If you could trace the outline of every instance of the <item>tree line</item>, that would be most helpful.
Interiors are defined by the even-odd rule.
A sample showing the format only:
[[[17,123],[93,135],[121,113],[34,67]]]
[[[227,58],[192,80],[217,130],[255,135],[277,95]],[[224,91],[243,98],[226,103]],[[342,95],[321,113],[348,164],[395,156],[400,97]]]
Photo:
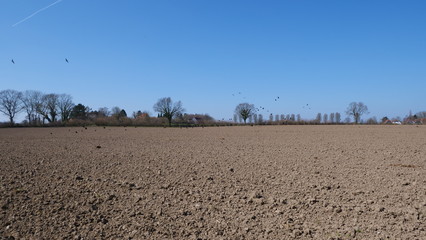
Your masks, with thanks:
[[[339,112],[334,113],[324,114],[318,113],[314,120],[302,120],[300,113],[296,115],[294,114],[276,114],[275,116],[271,113],[269,116],[269,121],[265,122],[271,124],[281,123],[282,124],[322,124],[320,123],[329,124],[341,124],[341,116]],[[248,123],[260,124],[264,123],[263,116],[262,114],[257,114],[257,109],[254,104],[244,103],[240,103],[235,109],[234,122],[238,122],[246,124],[248,119]],[[363,114],[368,114],[368,107],[364,103],[360,102],[353,102],[349,104],[347,109],[346,114],[353,117],[356,124],[359,123],[360,119]]]
[[[180,126],[185,125],[228,125],[245,123],[256,124],[336,124],[351,123],[351,117],[355,124],[361,123],[361,117],[366,114],[369,114],[367,105],[361,102],[353,102],[348,105],[346,112],[347,117],[343,121],[339,112],[327,113],[324,114],[318,113],[315,119],[311,120],[302,119],[301,114],[270,114],[266,120],[262,114],[257,112],[258,109],[253,104],[245,103],[240,103],[235,107],[233,122],[217,121],[207,114],[186,114],[181,101],[174,102],[170,97],[160,98],[153,106],[153,110],[157,113],[157,116],[150,116],[148,111],[140,111],[133,112],[130,117],[125,110],[118,107],[114,107],[110,109],[106,107],[102,107],[97,110],[93,110],[89,107],[82,104],[75,104],[71,95],[67,94],[45,93],[33,90],[19,91],[9,89],[0,91],[0,112],[9,118],[9,126],[15,125],[15,119],[18,114],[22,112],[25,114],[25,120],[19,125],[28,126],[43,126],[47,125],[51,126],[62,125],[87,125],[91,124],[100,125],[115,125],[119,126],[142,125],[159,126],[176,124]],[[397,123],[422,124],[426,118],[426,112],[420,112],[413,115],[411,112],[404,120],[398,119],[397,120],[384,117],[381,119],[381,123],[388,123],[392,124]],[[373,124],[378,124],[379,122],[374,116],[362,123]]]
[[[269,115],[269,120],[264,121],[263,115],[257,113],[258,108],[255,107],[254,104],[244,103],[239,104],[235,109],[233,119],[235,123],[267,124],[346,124],[351,123],[351,118],[355,124],[363,123],[368,124],[411,124],[421,124],[426,123],[426,112],[420,112],[414,115],[410,112],[408,116],[402,120],[398,118],[392,120],[387,117],[383,117],[380,123],[376,117],[370,117],[364,123],[360,118],[364,115],[369,114],[368,107],[362,102],[351,102],[348,106],[345,112],[347,116],[343,121],[339,112],[327,114],[318,113],[315,119],[311,120],[303,120],[299,114],[275,114],[275,116],[272,114]]]
[[[190,114],[184,113],[184,109],[180,101],[174,102],[169,97],[161,98],[154,104],[153,110],[159,114],[155,117],[150,115],[148,111],[140,111],[133,112],[130,117],[125,110],[118,107],[114,107],[110,109],[106,107],[102,107],[97,110],[92,110],[91,108],[80,103],[76,105],[73,101],[72,96],[68,94],[44,93],[40,91],[30,90],[21,92],[9,89],[0,91],[0,112],[9,118],[9,126],[15,125],[15,119],[18,114],[23,112],[25,115],[25,120],[19,125],[30,126],[43,126],[48,125],[52,126],[69,125],[86,125],[90,124],[103,125],[150,125],[155,126],[167,124],[172,127],[172,122],[179,124],[210,124],[214,122],[213,118],[207,114]]]

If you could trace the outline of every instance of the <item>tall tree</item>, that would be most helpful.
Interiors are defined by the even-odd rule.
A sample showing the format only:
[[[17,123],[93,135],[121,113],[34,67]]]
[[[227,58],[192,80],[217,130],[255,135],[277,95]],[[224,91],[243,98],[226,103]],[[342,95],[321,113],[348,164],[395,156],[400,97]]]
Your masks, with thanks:
[[[56,94],[51,93],[53,94],[47,94],[43,95],[41,101],[38,105],[37,108],[37,112],[41,115],[42,115],[44,119],[48,120],[48,122],[55,122],[58,114],[58,102],[59,96]]]
[[[88,116],[89,111],[90,111],[89,107],[84,106],[84,105],[80,103],[76,105],[75,105],[72,110],[70,117],[73,119],[75,119],[86,120]]]
[[[127,114],[125,110],[123,109],[122,109],[119,114],[119,118],[122,118],[127,117]]]
[[[330,122],[333,123],[334,123],[335,114],[334,113],[330,113]]]
[[[253,119],[255,124],[259,123],[258,122],[258,115],[257,114],[253,114]]]
[[[0,112],[1,112],[9,117],[10,123],[12,126],[14,123],[14,119],[17,113],[18,114],[23,109],[22,107],[22,103],[21,99],[22,97],[22,93],[18,91],[9,89],[10,90],[6,90],[0,91]]]
[[[35,124],[38,119],[39,114],[37,112],[37,107],[41,102],[42,97],[43,95],[40,91],[28,90],[23,93],[22,99],[23,107],[27,115],[27,119],[29,124],[31,125]]]
[[[62,94],[58,96],[58,106],[61,117],[61,121],[63,122],[67,122],[70,118],[71,113],[73,109],[74,105],[73,101],[71,96],[67,94]]]
[[[175,116],[183,113],[184,111],[181,101],[175,102],[174,103],[170,97],[166,97],[158,100],[156,104],[154,104],[153,109],[164,117],[168,119],[169,125],[170,126],[171,126],[172,120]]]
[[[318,113],[316,118],[315,121],[315,122],[319,124],[320,122],[321,124],[322,117],[321,113]]]
[[[336,112],[335,115],[335,122],[339,124],[341,121],[341,114],[338,112]]]
[[[325,124],[328,123],[328,115],[329,114],[325,113],[323,115],[323,121]]]
[[[237,114],[246,124],[246,120],[251,116],[256,113],[256,110],[254,105],[253,104],[245,103],[240,103],[235,109],[235,114]]]
[[[356,124],[358,124],[362,115],[364,114],[368,114],[368,108],[364,103],[360,102],[353,102],[351,103],[350,103],[346,111],[346,114],[353,117]]]
[[[258,116],[258,123],[263,123],[263,116],[264,115],[260,114]]]

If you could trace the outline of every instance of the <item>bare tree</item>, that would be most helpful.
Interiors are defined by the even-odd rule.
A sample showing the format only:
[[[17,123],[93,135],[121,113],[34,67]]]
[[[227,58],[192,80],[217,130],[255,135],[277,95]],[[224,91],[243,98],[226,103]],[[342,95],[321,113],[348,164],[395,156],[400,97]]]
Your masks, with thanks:
[[[37,112],[41,115],[42,115],[44,119],[48,120],[48,122],[55,122],[58,114],[58,104],[59,96],[56,94],[51,93],[53,94],[46,94],[42,96],[41,100],[42,101],[37,104]]]
[[[116,117],[118,119],[120,115],[121,109],[120,107],[116,106],[112,108],[111,111],[111,116]]]
[[[272,123],[273,121],[273,116],[272,112],[269,116],[269,122]]]
[[[10,123],[12,126],[14,123],[14,119],[17,113],[18,114],[23,109],[22,106],[21,97],[22,99],[22,93],[18,91],[9,89],[10,90],[4,90],[0,92],[0,112],[1,112],[9,117]]]
[[[110,112],[107,107],[102,107],[98,109],[98,113],[99,117],[106,117],[110,116],[111,113]]]
[[[291,118],[290,116],[291,121],[295,121],[296,117],[295,119],[295,114],[291,114]]]
[[[346,113],[348,116],[352,116],[354,119],[356,124],[358,124],[362,115],[364,114],[368,114],[368,108],[364,103],[360,102],[356,103],[357,102],[353,102],[351,103],[350,103],[346,111]]]
[[[37,122],[39,115],[37,112],[37,107],[38,105],[41,101],[43,95],[40,91],[28,90],[23,93],[22,99],[23,107],[27,115],[28,122],[30,125],[34,125]]]
[[[335,115],[335,122],[339,124],[341,121],[341,114],[338,112],[336,112]]]
[[[301,115],[299,114],[298,113],[296,117],[297,121],[297,122],[301,122]]]
[[[264,115],[260,114],[258,116],[258,123],[261,123],[259,124],[263,123],[263,116]]]
[[[62,94],[58,96],[58,106],[61,117],[61,121],[63,122],[67,122],[70,118],[71,113],[73,109],[74,105],[73,101],[71,96],[67,94]]]
[[[350,123],[351,122],[350,117],[346,117],[344,121],[344,123]]]
[[[258,122],[258,115],[257,114],[253,114],[253,119],[255,124],[259,123]]]
[[[246,122],[246,120],[251,116],[256,113],[256,109],[254,105],[252,104],[246,103],[242,103],[238,105],[237,106],[235,110],[235,114],[236,114],[240,117],[241,117],[245,124]]]
[[[333,123],[334,123],[335,114],[334,113],[330,113],[330,122]]]
[[[326,113],[324,114],[323,115],[323,121],[325,124],[328,123],[328,114]]]
[[[319,124],[320,122],[321,124],[322,117],[321,113],[318,113],[316,118],[315,121],[315,122]]]
[[[164,117],[168,119],[169,125],[170,127],[171,125],[172,119],[177,115],[182,114],[184,111],[184,107],[183,109],[182,104],[180,101],[173,103],[173,102],[170,97],[166,97],[168,98],[160,98],[154,106],[153,105],[154,111],[158,112]]]
[[[280,121],[279,116],[279,114],[276,114],[275,117],[275,121],[278,122]]]

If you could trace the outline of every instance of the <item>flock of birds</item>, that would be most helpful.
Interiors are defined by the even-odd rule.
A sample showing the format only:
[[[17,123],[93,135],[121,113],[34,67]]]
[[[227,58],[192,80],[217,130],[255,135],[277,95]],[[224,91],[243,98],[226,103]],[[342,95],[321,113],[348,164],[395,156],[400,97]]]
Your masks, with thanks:
[[[65,62],[68,63],[69,63],[69,60],[66,58],[65,57]],[[15,63],[14,59],[11,59],[11,61],[14,65]]]
[[[311,106],[310,108],[309,104],[305,104],[307,105],[302,106],[302,109],[311,110]],[[262,111],[260,110],[265,110],[265,107],[260,106],[257,108],[255,108],[257,112]],[[234,97],[238,95],[240,95],[243,93],[239,92],[237,93],[233,93],[232,96]],[[274,98],[274,102],[276,102],[280,100],[280,96],[276,96],[278,97]],[[270,112],[269,109],[266,109],[266,112]],[[243,99],[246,99],[244,96]],[[272,116],[272,113],[270,113],[271,114]]]
[[[305,109],[309,109],[310,110],[311,108],[308,103],[301,108]],[[256,111],[265,110],[265,108],[266,107],[258,106],[260,107],[256,108]],[[241,95],[242,93],[243,92],[239,92],[237,93],[233,93],[232,96]],[[280,96],[278,96],[273,100],[276,102],[280,100]],[[69,63],[69,61],[66,57],[64,62]],[[11,61],[14,65],[15,63],[14,59],[11,59]],[[269,109],[266,109],[266,111],[269,113],[270,112]],[[243,99],[246,99],[246,97],[243,97]],[[273,114],[271,113],[270,113],[271,115]]]

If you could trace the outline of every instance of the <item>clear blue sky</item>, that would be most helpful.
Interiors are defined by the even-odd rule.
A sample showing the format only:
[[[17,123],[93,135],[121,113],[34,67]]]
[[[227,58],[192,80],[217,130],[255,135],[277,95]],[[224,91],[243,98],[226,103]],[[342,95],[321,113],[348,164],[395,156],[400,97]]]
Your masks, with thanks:
[[[55,2],[54,0],[1,0],[0,5],[0,89],[37,90],[47,93],[67,93],[72,95],[75,103],[81,103],[92,108],[119,106],[127,111],[146,110],[154,114],[152,107],[159,98],[164,97],[180,100],[188,113],[207,113],[219,120],[232,118],[237,103],[246,102],[265,107],[264,118],[268,115],[266,109],[275,114],[299,113],[305,119],[315,118],[317,113],[339,112],[343,114],[350,101],[363,101],[369,108],[370,114],[365,117],[401,116],[425,110],[426,76],[426,1],[418,0],[405,1],[335,0],[266,1],[238,0],[125,0],[121,1],[103,0],[63,0],[28,19],[20,22],[37,11]],[[311,109],[303,108],[308,103]],[[273,101],[279,95],[279,101]]]

